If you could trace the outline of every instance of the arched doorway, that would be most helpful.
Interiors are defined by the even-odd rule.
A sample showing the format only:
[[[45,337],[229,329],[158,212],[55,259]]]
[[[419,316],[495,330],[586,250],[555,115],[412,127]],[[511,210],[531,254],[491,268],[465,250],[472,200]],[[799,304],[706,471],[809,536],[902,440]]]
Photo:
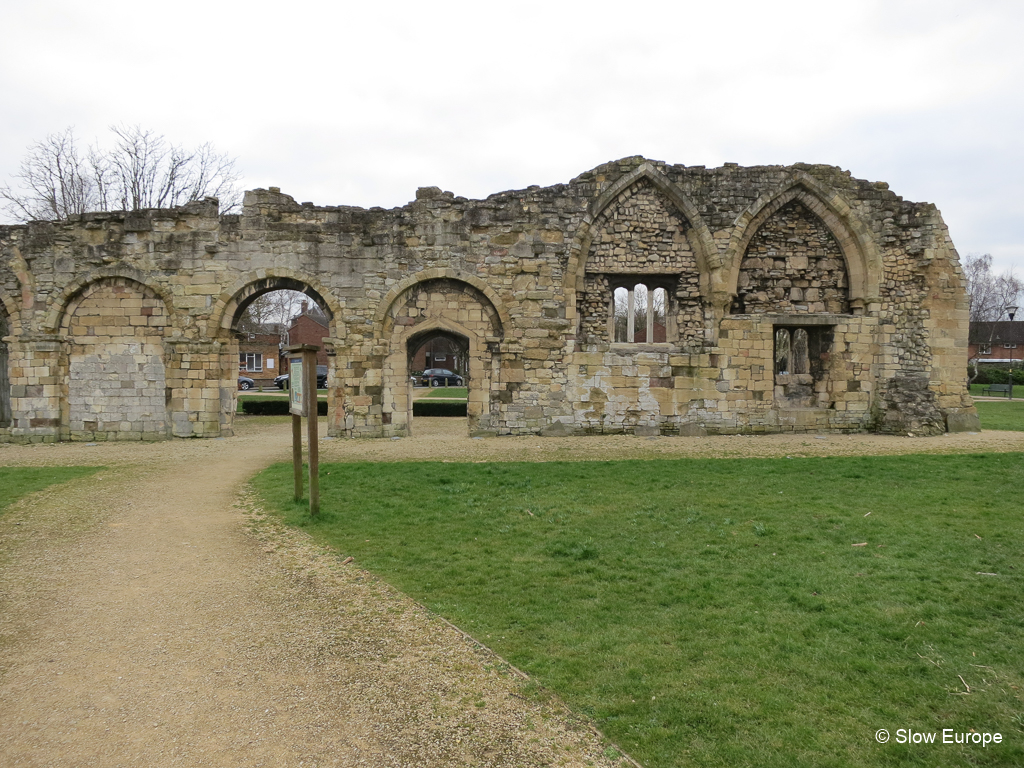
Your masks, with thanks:
[[[224,388],[233,393],[222,420],[230,421],[233,416],[242,382],[264,392],[284,395],[290,379],[284,348],[293,344],[310,344],[320,347],[317,358],[318,379],[325,384],[328,409],[328,433],[337,434],[337,423],[344,423],[344,405],[340,390],[336,383],[334,347],[336,304],[327,297],[323,289],[295,275],[279,275],[250,279],[237,286],[230,300],[221,305],[215,314],[221,340],[221,366]]]
[[[465,337],[442,329],[435,329],[413,336],[408,340],[409,366],[411,376],[415,376],[425,370],[430,369],[450,370],[466,379],[468,375],[469,343]]]
[[[470,342],[466,336],[443,328],[432,328],[413,335],[406,342],[408,361],[410,395],[408,424],[410,433],[417,408],[422,410],[423,406],[415,406],[416,399],[427,399],[445,410],[434,415],[443,415],[452,418],[468,419],[468,397],[475,385],[470,374]],[[466,397],[462,399],[459,381],[466,389]],[[454,392],[448,392],[454,386]]]
[[[424,280],[413,284],[397,295],[384,316],[382,332],[388,347],[383,369],[380,392],[382,434],[386,436],[408,434],[412,421],[413,381],[411,377],[415,355],[432,341],[453,350],[460,358],[461,374],[468,386],[467,425],[470,432],[491,430],[493,421],[490,383],[496,379],[500,345],[504,332],[499,312],[482,291],[465,281],[446,277]]]

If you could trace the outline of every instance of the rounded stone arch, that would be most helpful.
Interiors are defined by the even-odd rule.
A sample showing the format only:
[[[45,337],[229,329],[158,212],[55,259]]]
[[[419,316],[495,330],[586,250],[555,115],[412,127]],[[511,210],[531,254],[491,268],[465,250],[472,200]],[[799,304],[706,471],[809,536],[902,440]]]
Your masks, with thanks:
[[[26,304],[31,308],[35,291],[35,277],[28,264],[25,260],[18,245],[12,243],[9,249],[0,250],[0,258],[3,262],[0,266],[0,271],[5,281],[13,278],[17,285],[17,293],[7,293],[0,290],[0,312],[4,312],[7,322],[7,335],[21,336],[23,329],[21,308]],[[28,314],[26,313],[24,322],[28,323]]]
[[[180,335],[180,313],[176,310],[170,297],[161,286],[155,283],[140,271],[125,267],[114,267],[95,270],[68,284],[54,300],[42,325],[42,330],[53,333],[66,329],[76,307],[87,290],[94,285],[108,281],[123,280],[137,285],[143,293],[147,293],[162,302],[170,322],[165,329],[165,335]]]
[[[835,238],[843,255],[847,271],[849,300],[851,307],[862,311],[866,304],[878,300],[883,269],[882,259],[870,231],[840,194],[804,172],[798,172],[772,192],[761,196],[737,217],[725,258],[725,278],[729,301],[736,296],[741,264],[746,250],[755,234],[769,218],[790,202],[797,201],[818,217]]]
[[[416,273],[402,280],[390,289],[380,302],[373,318],[374,325],[386,332],[384,326],[388,324],[389,313],[400,297],[418,284],[437,279],[449,279],[465,283],[479,291],[490,304],[500,321],[502,334],[511,324],[511,320],[498,295],[486,282],[474,276],[465,274],[452,269],[434,268]]]
[[[96,273],[67,287],[54,328],[61,342],[57,366],[59,379],[63,382],[59,406],[60,439],[82,440],[163,439],[172,435],[171,412],[174,369],[173,339],[167,339],[173,327],[172,309],[166,297],[148,281],[139,280],[129,271],[122,269]]]
[[[683,191],[650,162],[644,162],[640,166],[611,185],[591,204],[578,229],[571,245],[566,273],[565,296],[566,303],[575,316],[576,293],[583,290],[586,267],[593,235],[593,227],[605,210],[614,203],[623,191],[644,180],[648,181],[671,202],[688,222],[696,236],[694,252],[700,275],[700,292],[705,298],[718,288],[717,278],[721,265],[721,260],[711,232],[694,204]]]
[[[326,314],[334,336],[334,321],[341,313],[341,307],[327,288],[316,279],[293,270],[282,269],[261,269],[244,275],[218,297],[211,312],[207,333],[211,338],[227,336],[247,306],[260,295],[277,290],[293,290],[309,296]]]

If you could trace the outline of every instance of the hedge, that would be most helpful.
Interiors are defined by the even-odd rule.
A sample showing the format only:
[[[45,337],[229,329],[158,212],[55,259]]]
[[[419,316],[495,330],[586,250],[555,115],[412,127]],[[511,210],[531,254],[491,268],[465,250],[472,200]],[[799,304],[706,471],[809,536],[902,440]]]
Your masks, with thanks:
[[[241,402],[242,413],[250,415],[289,415],[289,403],[287,398],[268,398],[266,399],[248,399]],[[326,416],[328,411],[328,405],[326,401],[318,401],[318,416]]]
[[[467,413],[467,402],[459,402],[420,400],[413,403],[413,415],[427,417],[465,417]],[[250,415],[288,415],[288,400],[284,398],[268,398],[264,399],[248,399],[240,401],[242,413]],[[327,402],[318,400],[318,415],[327,416]]]
[[[1009,383],[1009,371],[1005,368],[995,368],[982,365],[979,368],[978,374],[972,383],[985,385],[996,384],[1005,384]],[[1020,384],[1024,384],[1024,369],[1016,368],[1013,371],[1013,382],[1015,385]]]
[[[467,402],[433,401],[427,399],[422,399],[413,402],[413,416],[432,417],[465,417],[467,414]]]

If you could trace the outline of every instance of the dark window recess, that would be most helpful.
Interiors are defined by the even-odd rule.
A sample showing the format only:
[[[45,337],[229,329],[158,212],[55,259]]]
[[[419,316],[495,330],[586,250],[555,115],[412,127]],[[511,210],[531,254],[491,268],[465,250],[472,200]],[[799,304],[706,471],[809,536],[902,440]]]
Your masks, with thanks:
[[[832,347],[834,332],[832,326],[775,326],[774,337],[774,358],[776,397],[792,407],[827,407],[828,394],[823,384],[826,376],[828,359]]]

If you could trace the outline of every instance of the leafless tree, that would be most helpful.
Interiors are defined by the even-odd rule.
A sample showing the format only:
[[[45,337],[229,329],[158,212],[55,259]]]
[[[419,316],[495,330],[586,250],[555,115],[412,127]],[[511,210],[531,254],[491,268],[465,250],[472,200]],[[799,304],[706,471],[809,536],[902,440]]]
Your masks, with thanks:
[[[308,297],[300,292],[288,290],[278,290],[265,293],[257,297],[246,308],[238,322],[238,331],[246,333],[265,333],[268,327],[276,324],[285,325],[299,312],[302,302],[308,301]]]
[[[62,219],[88,211],[125,210],[171,207],[212,196],[220,200],[222,212],[229,212],[239,205],[239,192],[235,185],[239,178],[234,159],[216,152],[210,144],[188,149],[172,144],[163,136],[137,126],[113,126],[114,146],[108,150],[93,146],[83,155],[71,127],[32,144],[16,175],[17,186],[0,185],[0,200],[7,215],[19,221]]]
[[[988,254],[968,254],[963,261],[962,268],[967,281],[967,290],[970,303],[970,322],[995,321],[1003,319],[1007,307],[1018,304],[1020,295],[1024,289],[1024,283],[1013,275],[1011,271],[996,274],[992,269],[992,257]]]
[[[61,131],[31,145],[15,177],[20,180],[20,189],[16,190],[7,185],[0,186],[0,200],[4,201],[4,210],[16,220],[64,219],[71,215],[99,208],[99,200],[95,178],[90,171],[90,162],[80,153],[72,128]]]

